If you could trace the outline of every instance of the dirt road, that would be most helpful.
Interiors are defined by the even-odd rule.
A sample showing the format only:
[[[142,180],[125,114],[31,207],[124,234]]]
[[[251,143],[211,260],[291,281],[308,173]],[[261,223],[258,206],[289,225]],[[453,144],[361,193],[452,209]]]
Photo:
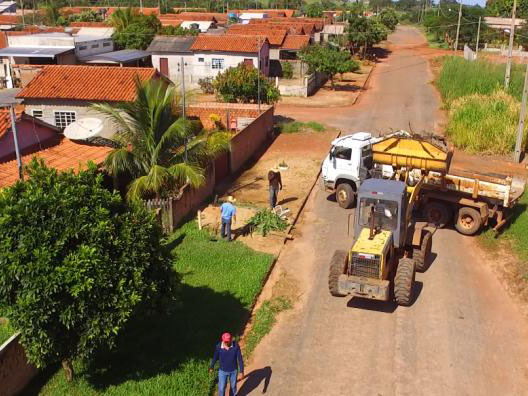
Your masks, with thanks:
[[[274,271],[297,277],[302,293],[294,309],[284,314],[272,331],[257,348],[252,362],[245,371],[250,377],[241,387],[239,395],[259,395],[265,390],[267,395],[525,395],[528,388],[528,324],[488,266],[471,238],[462,236],[449,229],[438,231],[434,237],[433,248],[436,258],[427,273],[417,274],[417,299],[411,307],[403,308],[393,304],[357,299],[330,297],[327,287],[328,264],[334,250],[346,248],[352,241],[346,234],[348,211],[341,210],[321,189],[316,189],[310,198],[298,228],[299,235],[283,252]],[[427,83],[429,73],[425,61],[411,49],[401,46],[420,40],[418,32],[411,28],[401,28],[389,38],[396,49],[377,70],[372,90],[365,95],[361,106],[365,111],[350,110],[337,120],[351,131],[392,126],[404,127],[410,121],[415,127],[433,125],[439,102],[433,89]]]
[[[362,96],[358,104],[352,107],[332,108],[328,109],[300,108],[293,106],[279,104],[276,114],[294,118],[303,121],[315,120],[340,129],[345,133],[361,130],[376,132],[385,132],[402,129],[409,130],[409,122],[413,131],[417,132],[437,130],[443,119],[439,110],[440,98],[436,91],[430,87],[433,76],[429,69],[425,58],[416,54],[420,52],[420,46],[426,45],[425,37],[416,29],[404,26],[398,28],[398,31],[390,36],[386,46],[386,58],[381,58],[371,76],[368,93]]]

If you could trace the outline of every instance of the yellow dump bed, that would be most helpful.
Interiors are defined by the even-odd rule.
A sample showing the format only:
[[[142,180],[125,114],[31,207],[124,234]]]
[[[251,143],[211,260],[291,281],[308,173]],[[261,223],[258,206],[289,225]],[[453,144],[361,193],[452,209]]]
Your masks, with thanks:
[[[412,136],[407,133],[397,133],[387,137],[372,145],[374,163],[390,165],[396,168],[406,167],[408,169],[420,169],[424,171],[433,171],[440,172],[444,174],[448,172],[451,157],[451,153],[446,148],[441,146],[440,141],[436,142],[432,139],[428,139],[418,136]]]

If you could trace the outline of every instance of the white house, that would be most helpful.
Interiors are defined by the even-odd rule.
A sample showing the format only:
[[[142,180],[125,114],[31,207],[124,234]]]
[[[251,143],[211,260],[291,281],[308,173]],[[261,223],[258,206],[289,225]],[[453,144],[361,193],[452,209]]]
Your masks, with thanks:
[[[213,21],[183,21],[180,26],[183,28],[188,29],[196,29],[203,33],[207,32],[210,28],[215,28],[216,26]]]
[[[250,23],[250,20],[255,19],[263,19],[268,18],[268,17],[267,13],[243,13],[238,16],[238,18],[242,24],[246,24]]]
[[[219,73],[231,67],[237,67],[241,62],[255,67],[260,66],[261,71],[265,76],[269,75],[269,64],[270,46],[268,40],[262,37],[232,34],[234,35],[201,35],[197,37],[179,37],[157,36],[146,51],[152,53],[152,64],[159,72],[174,82],[181,82],[182,76],[182,59],[184,68],[183,73],[187,90],[197,88],[199,80],[209,77],[213,78]]]

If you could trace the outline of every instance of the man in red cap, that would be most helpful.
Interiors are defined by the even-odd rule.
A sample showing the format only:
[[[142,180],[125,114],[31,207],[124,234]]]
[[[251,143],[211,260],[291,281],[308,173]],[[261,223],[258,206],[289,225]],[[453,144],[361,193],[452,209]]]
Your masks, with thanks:
[[[238,344],[232,340],[232,336],[228,332],[221,335],[221,342],[217,344],[211,363],[209,371],[212,372],[217,360],[219,360],[218,385],[218,396],[225,396],[225,391],[228,377],[230,384],[230,395],[235,396],[236,394],[237,377],[238,371],[240,371],[241,379],[244,377],[244,371],[243,360],[240,348]]]

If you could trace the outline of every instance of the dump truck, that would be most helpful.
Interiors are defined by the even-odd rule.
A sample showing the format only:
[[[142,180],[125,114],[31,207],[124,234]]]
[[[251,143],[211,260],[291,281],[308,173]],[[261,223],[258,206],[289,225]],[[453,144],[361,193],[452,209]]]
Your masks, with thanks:
[[[452,153],[442,138],[432,136],[424,138],[402,131],[377,138],[366,132],[360,132],[333,140],[329,153],[323,162],[321,176],[325,190],[335,192],[337,203],[344,208],[352,208],[355,204],[358,190],[362,182],[370,178],[379,178],[403,180],[410,184],[423,177],[424,181],[416,205],[422,212],[425,219],[434,226],[441,228],[453,222],[458,232],[467,235],[474,235],[494,217],[496,220],[495,231],[507,222],[507,211],[517,203],[524,191],[525,181],[517,177],[457,170],[450,171]]]

